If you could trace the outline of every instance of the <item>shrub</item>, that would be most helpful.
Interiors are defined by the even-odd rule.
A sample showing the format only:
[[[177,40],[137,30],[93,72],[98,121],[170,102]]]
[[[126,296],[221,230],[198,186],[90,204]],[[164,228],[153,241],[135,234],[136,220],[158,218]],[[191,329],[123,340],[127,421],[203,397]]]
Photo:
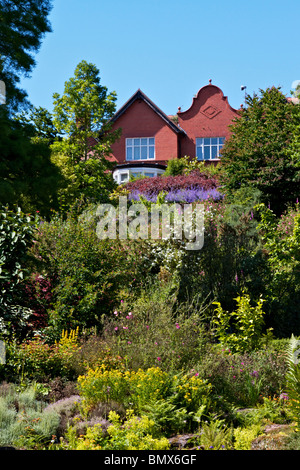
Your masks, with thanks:
[[[241,353],[259,348],[261,344],[262,338],[261,334],[264,321],[263,319],[264,313],[262,309],[263,303],[264,301],[260,298],[255,307],[251,306],[249,295],[244,293],[235,299],[237,303],[237,311],[230,313],[223,310],[219,302],[214,303],[218,306],[215,310],[216,314],[213,320],[214,329],[217,337],[223,346],[228,348],[234,353],[238,352]]]
[[[300,371],[298,355],[299,355],[299,341],[292,335],[286,351],[287,354],[286,359],[287,364],[286,385],[286,390],[288,394],[289,401],[291,412],[295,421],[297,425],[297,431],[299,431],[300,421]]]
[[[37,336],[32,339],[23,342],[19,344],[15,342],[6,343],[6,363],[2,368],[3,378],[12,379],[17,381],[32,380],[41,381],[58,376],[68,379],[72,379],[76,378],[75,366],[76,362],[76,354],[80,351],[80,346],[78,336],[78,330],[68,332],[63,332],[59,341],[53,344],[48,344],[41,336]]]
[[[87,412],[92,409],[99,403],[117,403],[128,409],[132,408],[137,415],[149,414],[159,429],[171,424],[173,430],[175,423],[183,429],[189,429],[193,424],[193,416],[197,414],[200,408],[209,410],[211,387],[207,380],[202,379],[194,373],[174,375],[163,371],[158,367],[152,367],[145,370],[132,371],[106,370],[103,366],[93,370],[89,370],[86,375],[78,377],[78,389],[83,400],[82,405]],[[156,405],[165,410],[160,417],[157,413]],[[166,430],[170,433],[170,427]]]
[[[208,190],[217,189],[218,185],[217,177],[210,177],[196,170],[188,175],[183,175],[159,177],[147,178],[128,183],[124,186],[127,191],[132,192],[137,191],[147,197],[156,196],[162,192],[167,192],[188,189],[197,189]]]
[[[126,420],[122,422],[119,415],[111,410],[109,417],[110,424],[107,429],[108,436],[106,438],[103,434],[102,426],[99,424],[87,429],[85,436],[74,439],[74,435],[71,428],[67,437],[69,437],[69,444],[65,444],[64,448],[76,450],[152,450],[169,450],[169,444],[168,439],[161,437],[153,437],[155,430],[154,422],[145,416],[140,417],[134,416],[131,409],[127,414]]]
[[[37,217],[33,217],[28,214],[24,214],[21,209],[11,210],[6,207],[1,207],[0,212],[0,285],[1,289],[0,300],[0,335],[10,335],[13,333],[19,336],[26,331],[26,324],[31,312],[26,306],[25,298],[20,287],[22,283],[27,275],[28,261],[28,256],[27,252],[32,243],[38,221]]]
[[[234,430],[234,449],[237,450],[251,450],[251,447],[252,441],[262,433],[261,429],[261,425],[257,424],[253,424],[245,428],[243,428],[239,427],[235,429]]]
[[[140,296],[120,304],[120,308],[115,310],[105,324],[103,338],[109,346],[114,357],[120,356],[126,359],[127,367],[134,369],[157,366],[166,371],[175,371],[179,369],[188,370],[205,354],[206,334],[202,319],[202,307],[196,302],[191,302],[180,306],[176,305],[176,291],[172,281],[165,281],[157,282],[143,291]]]
[[[48,443],[55,434],[59,424],[59,416],[54,410],[44,411],[45,405],[43,402],[36,400],[36,390],[34,386],[30,387],[20,392],[13,388],[8,396],[0,396],[0,445],[5,446],[11,445],[16,447],[37,448],[42,444]]]
[[[300,318],[299,314],[300,294],[300,279],[299,275],[300,271],[300,215],[297,203],[296,207],[291,207],[279,220],[272,211],[263,205],[257,206],[261,219],[258,228],[263,243],[263,247],[267,255],[266,260],[269,274],[265,277],[266,293],[265,297],[266,301],[266,309],[269,325],[273,327],[275,334],[279,337],[287,337],[293,334],[299,335],[300,331]]]
[[[227,427],[224,420],[214,415],[209,421],[204,423],[201,428],[200,437],[199,441],[201,446],[203,446],[204,450],[226,450],[231,448],[232,444],[232,433],[231,429]]]
[[[66,221],[53,218],[51,222],[45,223],[41,226],[33,252],[37,261],[39,272],[51,281],[52,291],[52,308],[49,312],[49,325],[58,337],[63,329],[75,329],[78,325],[81,330],[96,326],[101,330],[102,316],[113,310],[114,306],[119,300],[119,293],[122,289],[130,291],[134,287],[138,286],[147,271],[147,267],[141,264],[140,250],[136,250],[136,245],[120,240],[100,240],[97,236],[94,222],[83,218],[79,220],[70,215]]]
[[[231,406],[242,407],[252,407],[262,402],[263,396],[267,397],[280,396],[281,393],[285,386],[286,368],[285,359],[281,352],[279,353],[265,349],[242,354],[232,354],[227,351],[223,351],[213,348],[211,352],[208,352],[201,362],[195,365],[201,377],[209,380],[212,386],[212,394],[217,411],[224,412],[230,402]]]

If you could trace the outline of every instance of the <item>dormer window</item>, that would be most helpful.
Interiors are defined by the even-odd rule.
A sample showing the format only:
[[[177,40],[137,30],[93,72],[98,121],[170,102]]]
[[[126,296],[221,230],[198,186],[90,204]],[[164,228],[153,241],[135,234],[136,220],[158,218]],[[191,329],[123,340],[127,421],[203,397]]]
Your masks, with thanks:
[[[225,137],[211,137],[207,138],[196,138],[196,155],[198,160],[215,160],[220,158],[220,151],[223,146],[225,141]]]
[[[126,160],[128,161],[147,160],[151,160],[155,159],[155,137],[147,138],[126,138]]]

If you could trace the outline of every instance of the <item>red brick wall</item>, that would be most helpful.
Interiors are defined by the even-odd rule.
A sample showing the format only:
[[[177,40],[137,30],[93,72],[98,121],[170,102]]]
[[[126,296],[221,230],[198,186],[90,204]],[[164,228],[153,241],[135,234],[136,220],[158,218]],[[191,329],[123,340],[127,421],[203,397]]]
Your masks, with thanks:
[[[197,95],[193,100],[191,107],[187,110],[183,112],[178,112],[178,124],[186,131],[187,136],[182,138],[181,143],[181,149],[180,156],[185,156],[195,157],[196,153],[196,138],[205,137],[229,137],[230,133],[228,126],[234,118],[238,116],[238,111],[230,107],[226,96],[224,97],[222,90],[210,84],[200,89]]]
[[[120,139],[112,145],[112,157],[119,163],[126,163],[126,138],[139,137],[155,137],[155,160],[145,160],[143,161],[164,163],[167,160],[178,157],[178,138],[176,133],[143,101],[136,100],[117,120],[113,125],[113,129],[122,128],[122,134]],[[139,160],[134,162],[138,162],[143,160]]]

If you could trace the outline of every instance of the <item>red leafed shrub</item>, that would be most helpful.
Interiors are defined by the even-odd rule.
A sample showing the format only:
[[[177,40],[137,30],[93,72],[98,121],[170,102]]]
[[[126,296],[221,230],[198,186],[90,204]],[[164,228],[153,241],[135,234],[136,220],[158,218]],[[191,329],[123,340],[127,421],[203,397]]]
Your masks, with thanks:
[[[145,195],[156,195],[163,191],[167,192],[179,189],[190,189],[201,188],[205,190],[217,188],[218,186],[218,181],[216,177],[210,177],[196,170],[188,175],[166,176],[161,176],[141,179],[127,183],[124,187],[130,192],[137,191]]]

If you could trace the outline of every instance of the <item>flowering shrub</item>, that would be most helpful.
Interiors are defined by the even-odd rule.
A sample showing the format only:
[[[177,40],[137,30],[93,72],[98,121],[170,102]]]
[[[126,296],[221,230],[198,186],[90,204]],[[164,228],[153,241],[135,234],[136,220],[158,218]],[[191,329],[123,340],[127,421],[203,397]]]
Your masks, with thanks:
[[[37,336],[30,340],[24,341],[20,344],[13,342],[7,343],[7,355],[5,368],[1,372],[10,376],[10,380],[14,375],[19,376],[23,379],[36,380],[42,380],[46,377],[54,377],[59,376],[71,379],[75,379],[76,375],[73,361],[75,356],[80,350],[80,345],[78,335],[78,330],[71,331],[69,332],[64,331],[59,341],[54,344],[48,344],[41,336]]]
[[[193,367],[194,363],[205,354],[205,345],[206,337],[203,325],[201,321],[201,307],[189,305],[187,313],[186,306],[176,307],[176,293],[173,283],[173,279],[168,278],[155,283],[151,288],[145,289],[138,298],[134,297],[121,304],[119,308],[114,311],[104,324],[104,339],[109,346],[114,357],[119,355],[126,359],[127,366],[135,370],[157,366],[166,371],[171,371]]]
[[[123,405],[127,408],[132,407],[135,412],[139,413],[143,412],[144,408],[152,402],[159,400],[171,398],[174,405],[178,408],[183,407],[188,411],[195,413],[201,405],[207,404],[211,388],[210,384],[205,380],[201,379],[197,374],[173,375],[163,371],[158,367],[153,367],[146,370],[131,371],[106,370],[105,367],[100,367],[94,370],[89,370],[87,374],[78,378],[79,391],[85,402],[85,406],[88,408],[100,402],[105,402],[112,400]]]
[[[100,424],[88,428],[85,435],[75,438],[72,428],[70,428],[67,437],[70,441],[60,446],[59,448],[77,450],[165,450],[169,449],[169,443],[167,438],[163,437],[153,437],[156,430],[155,423],[146,416],[137,417],[133,415],[132,410],[128,410],[126,417],[126,421],[122,422],[119,415],[115,412],[111,411],[108,416],[110,423],[107,429],[108,436],[104,436],[102,428]]]
[[[146,198],[146,200],[152,203],[156,203],[158,199],[161,194],[165,194],[164,199],[165,202],[174,203],[191,203],[199,201],[204,201],[209,199],[216,200],[223,198],[219,191],[215,188],[205,190],[202,188],[194,187],[183,189],[180,188],[172,190],[168,192],[163,191],[157,194],[153,193],[147,194],[149,193],[144,194],[138,190],[134,190],[130,193],[128,197],[130,201],[140,201],[142,196]]]
[[[162,192],[170,193],[169,192],[184,190],[197,190],[205,191],[217,189],[218,185],[217,177],[209,177],[196,170],[187,175],[167,176],[161,177],[145,178],[130,182],[124,185],[124,188],[131,193],[136,191],[141,194],[148,197],[155,196]]]
[[[140,254],[143,248],[131,241],[130,242],[119,240],[99,240],[93,223],[77,219],[71,215],[66,220],[53,218],[52,222],[44,222],[41,226],[32,252],[43,275],[51,282],[52,301],[48,308],[49,324],[52,333],[55,333],[58,337],[63,329],[88,328],[96,326],[101,327],[101,316],[114,309],[114,304],[118,302],[119,291],[126,288],[129,292],[133,287],[138,288],[139,282],[147,277],[147,263],[143,264]],[[41,291],[40,295],[49,293]]]

